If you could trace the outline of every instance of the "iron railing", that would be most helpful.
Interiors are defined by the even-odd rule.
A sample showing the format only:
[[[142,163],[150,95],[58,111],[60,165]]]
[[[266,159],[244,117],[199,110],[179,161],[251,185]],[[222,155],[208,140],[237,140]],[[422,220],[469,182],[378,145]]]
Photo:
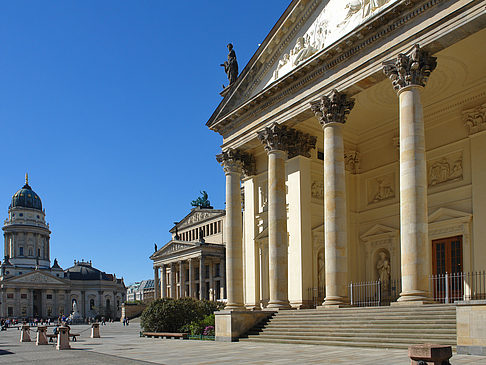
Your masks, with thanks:
[[[401,280],[395,279],[384,285],[380,280],[376,281],[362,282],[351,282],[348,287],[349,291],[350,303],[353,306],[363,307],[374,306],[386,306],[395,301],[399,296],[401,289]]]
[[[325,297],[325,287],[319,287],[317,288],[308,288],[308,293],[307,297],[310,303],[309,304],[311,308],[315,308],[318,306],[322,305],[323,302]]]
[[[455,273],[448,273],[430,276],[429,281],[430,291],[434,298],[434,301],[441,303],[453,303],[456,301],[471,300],[486,299],[486,271],[476,272],[465,273],[461,272]]]

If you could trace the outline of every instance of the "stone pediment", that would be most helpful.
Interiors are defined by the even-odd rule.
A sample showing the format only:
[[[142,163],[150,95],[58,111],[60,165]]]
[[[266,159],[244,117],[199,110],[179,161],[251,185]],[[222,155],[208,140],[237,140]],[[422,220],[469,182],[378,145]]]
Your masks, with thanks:
[[[393,236],[397,235],[399,231],[397,229],[386,226],[380,224],[376,224],[367,231],[362,235],[360,236],[361,240],[365,241],[369,241],[372,238],[376,238],[382,236]]]
[[[65,280],[55,277],[49,274],[45,273],[41,271],[35,271],[18,276],[11,278],[6,279],[5,282],[23,284],[21,283],[32,284],[64,285],[69,284]]]
[[[199,223],[203,221],[211,219],[221,215],[225,211],[220,210],[208,209],[194,209],[184,218],[176,225],[179,231],[189,226],[197,225]]]
[[[443,207],[438,209],[433,213],[429,215],[429,224],[434,223],[455,221],[466,222],[470,221],[472,218],[472,214],[467,213]]]
[[[151,256],[151,259],[157,258],[161,258],[165,256],[168,256],[176,252],[197,247],[197,245],[193,243],[181,242],[175,241],[171,241]]]
[[[212,124],[214,120],[229,113],[237,107],[243,105],[249,100],[286,76],[303,70],[309,72],[309,66],[315,65],[314,61],[325,53],[328,48],[335,45],[348,35],[372,18],[383,12],[391,6],[400,2],[399,0],[294,0],[261,45],[230,90],[224,94],[224,99],[209,121],[208,126]]]

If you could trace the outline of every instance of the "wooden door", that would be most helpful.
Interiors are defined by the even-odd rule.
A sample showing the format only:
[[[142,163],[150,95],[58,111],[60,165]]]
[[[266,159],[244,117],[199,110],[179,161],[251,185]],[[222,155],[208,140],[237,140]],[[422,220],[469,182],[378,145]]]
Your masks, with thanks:
[[[462,276],[459,274],[463,272],[462,255],[462,236],[457,236],[435,240],[432,243],[432,254],[433,258],[432,262],[433,266],[434,284],[434,297],[440,299],[446,297],[446,291],[448,294],[448,299],[461,298],[463,293],[463,283]],[[448,274],[448,278],[446,282],[445,276],[446,272]]]

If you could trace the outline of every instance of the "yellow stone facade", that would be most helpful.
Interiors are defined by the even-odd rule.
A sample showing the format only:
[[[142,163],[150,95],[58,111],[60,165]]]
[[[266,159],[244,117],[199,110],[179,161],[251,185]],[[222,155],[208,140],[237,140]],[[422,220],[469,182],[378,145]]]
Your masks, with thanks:
[[[223,92],[224,98],[206,125],[223,137],[222,152],[218,159],[225,170],[227,213],[225,225],[227,260],[228,309],[299,308],[314,306],[316,292],[323,307],[349,305],[349,283],[378,280],[385,260],[390,278],[402,283],[398,302],[430,303],[429,277],[434,274],[433,241],[458,236],[462,246],[459,265],[464,272],[486,270],[486,98],[486,24],[485,1],[445,0],[382,1],[351,7],[340,1],[294,0],[290,5],[235,82]],[[239,213],[241,188],[244,192],[242,219]]]

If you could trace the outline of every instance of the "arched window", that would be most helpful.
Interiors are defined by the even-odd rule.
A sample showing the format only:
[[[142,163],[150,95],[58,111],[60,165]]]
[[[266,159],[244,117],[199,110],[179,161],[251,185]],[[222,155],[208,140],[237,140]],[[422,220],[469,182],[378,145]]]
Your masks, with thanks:
[[[41,250],[42,249],[38,248],[38,257],[42,256],[41,255]]]
[[[31,248],[29,248],[29,256],[33,256],[33,249]]]

